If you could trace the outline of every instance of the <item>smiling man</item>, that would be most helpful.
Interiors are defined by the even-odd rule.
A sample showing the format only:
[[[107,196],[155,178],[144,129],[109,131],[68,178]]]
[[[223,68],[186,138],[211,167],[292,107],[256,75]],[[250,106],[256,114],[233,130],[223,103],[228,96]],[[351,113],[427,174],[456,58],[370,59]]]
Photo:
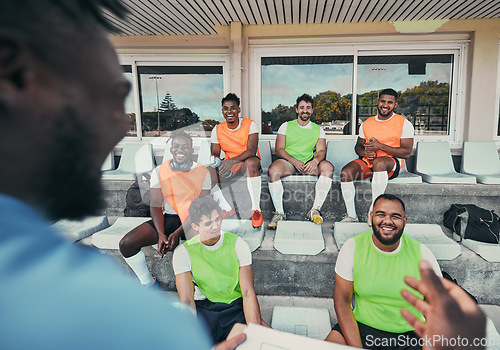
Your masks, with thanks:
[[[376,102],[378,114],[367,119],[360,127],[355,151],[361,157],[347,164],[341,171],[341,189],[346,207],[347,213],[341,222],[359,222],[355,207],[355,189],[353,181],[372,177],[372,201],[367,221],[370,225],[370,213],[373,208],[373,202],[380,194],[384,193],[389,179],[397,177],[401,168],[404,164],[406,158],[410,156],[413,148],[414,126],[404,117],[393,112],[397,105],[397,92],[392,89],[383,89]]]
[[[320,210],[331,187],[334,166],[326,160],[326,136],[324,130],[318,125],[310,120],[313,113],[313,98],[306,93],[297,98],[296,103],[297,119],[283,123],[279,128],[276,140],[275,153],[280,158],[273,162],[269,169],[269,190],[275,209],[275,213],[267,228],[276,229],[279,221],[286,219],[283,204],[283,195],[284,191],[281,180],[282,177],[298,173],[319,176],[315,189],[315,196],[312,208],[305,217],[317,224],[321,224],[323,220]]]
[[[252,226],[255,228],[262,226],[263,222],[263,218],[260,206],[261,186],[260,165],[260,155],[258,149],[258,135],[259,131],[255,122],[247,118],[240,118],[240,99],[233,93],[229,93],[222,100],[222,111],[225,121],[219,124],[212,130],[211,139],[211,152],[214,157],[220,158],[222,150],[225,154],[225,157],[216,169],[211,168],[214,185],[214,194],[224,210],[223,217],[226,218],[234,214],[234,210],[229,207],[222,196],[222,191],[217,191],[216,180],[220,183],[240,174],[244,174],[247,179],[247,187],[250,195],[252,210]]]
[[[221,210],[213,198],[209,196],[194,200],[189,209],[193,229],[199,234],[174,250],[173,264],[180,301],[196,309],[198,314],[202,316],[211,332],[214,342],[219,342],[225,339],[235,323],[254,323],[268,326],[261,319],[260,309],[254,288],[251,252],[246,242],[235,234],[221,231]]]
[[[148,269],[142,247],[158,244],[158,253],[163,256],[165,252],[172,251],[177,247],[180,238],[185,239],[183,224],[189,227],[189,207],[192,201],[200,196],[209,194],[211,187],[211,183],[209,171],[204,166],[192,161],[193,148],[191,136],[183,132],[175,132],[173,136],[170,150],[173,157],[154,169],[152,173],[150,189],[151,203],[150,210],[152,219],[138,226],[124,236],[119,244],[120,251],[128,264],[136,274],[142,284],[149,287],[155,283],[155,279],[151,275]]]
[[[372,216],[372,230],[357,235],[346,241],[339,253],[335,269],[334,304],[338,320],[337,324],[326,338],[327,341],[368,349],[420,349],[418,336],[413,332],[413,328],[407,323],[401,314],[401,309],[406,308],[423,320],[422,315],[401,296],[402,288],[408,289],[404,281],[405,276],[420,277],[418,263],[423,260],[429,262],[437,275],[441,276],[440,268],[433,254],[427,247],[403,233],[407,220],[404,203],[396,196],[382,193],[375,201]],[[355,303],[354,311],[351,306],[353,296]]]

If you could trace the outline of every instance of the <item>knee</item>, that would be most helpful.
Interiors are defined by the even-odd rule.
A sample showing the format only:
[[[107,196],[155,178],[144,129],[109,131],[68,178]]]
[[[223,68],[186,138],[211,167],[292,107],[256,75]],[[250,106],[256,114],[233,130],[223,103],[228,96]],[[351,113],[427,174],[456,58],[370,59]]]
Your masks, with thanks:
[[[330,179],[333,175],[334,170],[334,166],[328,161],[325,160],[320,163],[319,168],[320,175],[330,177]]]
[[[341,182],[350,182],[354,180],[352,171],[351,170],[348,166],[345,166],[341,171]]]
[[[260,160],[256,157],[253,157],[246,159],[244,162],[250,174],[254,173],[258,173],[258,172],[260,165]]]
[[[131,246],[131,241],[127,234],[120,240],[119,245],[119,249],[122,255],[126,257],[127,257],[129,250],[130,252]]]
[[[270,182],[275,182],[281,179],[281,172],[279,167],[274,163],[272,163],[268,170],[268,173]]]
[[[372,171],[387,171],[388,167],[388,162],[386,161],[390,158],[386,157],[382,157],[378,158],[375,158],[372,162]]]

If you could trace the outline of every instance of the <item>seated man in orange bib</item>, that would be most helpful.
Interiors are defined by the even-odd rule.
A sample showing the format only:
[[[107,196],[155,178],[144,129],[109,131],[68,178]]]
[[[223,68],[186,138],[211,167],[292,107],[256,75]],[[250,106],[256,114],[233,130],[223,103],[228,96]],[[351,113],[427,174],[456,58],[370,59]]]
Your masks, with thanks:
[[[145,256],[140,248],[158,243],[158,253],[163,256],[165,252],[174,250],[178,244],[180,238],[184,236],[183,224],[190,227],[189,208],[193,200],[201,196],[205,196],[210,193],[211,185],[210,173],[205,167],[192,161],[193,148],[191,136],[183,132],[176,132],[172,137],[171,152],[174,157],[154,169],[151,175],[150,193],[151,199],[150,211],[152,219],[140,225],[125,235],[119,243],[120,251],[143,285],[150,286],[155,283],[155,278],[151,276],[146,263]]]
[[[359,222],[355,207],[355,190],[353,181],[372,177],[372,201],[369,212],[373,210],[373,201],[380,195],[384,193],[389,179],[397,177],[400,169],[404,164],[406,158],[410,157],[413,147],[414,129],[412,124],[404,117],[393,112],[397,104],[397,92],[389,88],[381,91],[376,102],[378,114],[367,119],[360,127],[355,151],[361,157],[347,164],[341,171],[341,189],[347,212],[346,216],[340,221],[345,222]],[[368,222],[371,217],[368,213]]]
[[[227,180],[238,174],[245,174],[246,178],[252,206],[252,227],[260,227],[263,223],[263,219],[260,207],[261,184],[260,167],[260,155],[258,149],[258,135],[259,131],[255,122],[248,118],[240,118],[240,100],[234,93],[229,93],[222,100],[222,111],[225,121],[219,124],[212,130],[211,139],[211,152],[217,161],[224,150],[225,157],[216,168],[214,168],[212,180],[220,182]],[[232,209],[224,207],[224,201],[216,196],[221,191],[214,191],[214,195],[221,205],[222,209],[227,211]],[[223,215],[226,219],[229,215]]]

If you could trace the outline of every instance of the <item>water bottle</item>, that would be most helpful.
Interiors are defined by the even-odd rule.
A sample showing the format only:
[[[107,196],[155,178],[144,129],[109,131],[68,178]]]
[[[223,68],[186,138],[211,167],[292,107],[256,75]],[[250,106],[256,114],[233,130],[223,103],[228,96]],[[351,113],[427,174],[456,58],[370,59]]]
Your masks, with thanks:
[[[212,155],[210,158],[210,162],[209,165],[214,168],[218,169],[221,163],[221,161],[219,157],[216,157]],[[226,178],[230,178],[233,174],[231,170],[226,171],[228,172],[222,173],[221,174],[222,176]]]
[[[212,155],[210,158],[210,161],[209,166],[214,168],[218,168],[220,166],[221,162],[220,158]]]

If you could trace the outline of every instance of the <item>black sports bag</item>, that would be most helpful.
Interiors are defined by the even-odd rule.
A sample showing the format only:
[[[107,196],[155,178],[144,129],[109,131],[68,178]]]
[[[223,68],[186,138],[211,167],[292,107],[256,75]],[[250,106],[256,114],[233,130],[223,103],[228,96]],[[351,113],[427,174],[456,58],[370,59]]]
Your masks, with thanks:
[[[452,231],[457,234],[463,239],[469,239],[487,243],[494,243],[498,244],[500,240],[500,223],[499,216],[492,210],[487,210],[472,204],[452,204],[450,208],[444,213],[443,224]]]

